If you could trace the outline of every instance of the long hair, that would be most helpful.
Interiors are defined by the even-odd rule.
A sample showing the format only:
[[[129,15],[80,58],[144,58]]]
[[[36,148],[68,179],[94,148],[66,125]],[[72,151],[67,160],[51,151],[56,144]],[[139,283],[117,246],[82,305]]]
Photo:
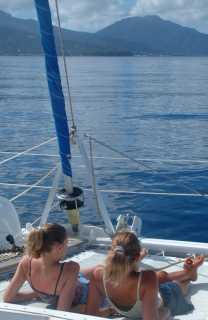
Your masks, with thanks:
[[[46,224],[39,229],[35,229],[30,232],[27,239],[26,244],[26,254],[35,258],[40,258],[41,254],[46,253],[51,251],[52,247],[55,243],[60,243],[60,244],[64,243],[65,240],[67,236],[66,229],[62,226],[58,224]]]
[[[116,286],[122,280],[123,276],[129,274],[135,267],[136,262],[141,250],[140,242],[134,233],[127,231],[121,231],[116,234],[113,239],[111,248],[108,253],[106,260],[104,272],[105,272],[105,279],[112,281]]]

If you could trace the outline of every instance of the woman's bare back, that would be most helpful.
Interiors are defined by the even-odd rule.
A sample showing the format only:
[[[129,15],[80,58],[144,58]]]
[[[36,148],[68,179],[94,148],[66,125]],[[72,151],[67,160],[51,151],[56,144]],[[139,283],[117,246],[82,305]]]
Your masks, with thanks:
[[[122,279],[119,284],[115,284],[110,281],[105,281],[106,288],[109,296],[116,305],[127,307],[133,306],[136,302],[138,297],[138,282],[141,276],[141,283],[139,289],[139,297],[142,302],[145,292],[151,285],[155,285],[151,281],[155,276],[152,271],[145,271],[141,273],[139,272],[133,272]],[[95,279],[99,285],[101,291],[105,296],[105,290],[103,284],[104,270],[103,266],[98,266],[94,271],[94,275]]]

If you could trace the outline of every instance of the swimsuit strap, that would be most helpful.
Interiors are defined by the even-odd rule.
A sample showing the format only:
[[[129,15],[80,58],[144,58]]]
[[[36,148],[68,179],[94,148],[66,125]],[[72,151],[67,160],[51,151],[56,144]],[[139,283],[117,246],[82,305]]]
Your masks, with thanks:
[[[32,260],[32,256],[29,260],[29,275],[30,283],[32,284],[31,278],[31,274]]]
[[[137,302],[139,298],[140,301],[140,291],[142,276],[143,274],[141,270],[140,272],[138,281],[137,292]]]
[[[32,258],[30,258],[29,263],[29,279],[30,285],[32,289],[41,293],[44,293],[40,291],[35,288],[32,283],[31,273],[32,271]],[[60,270],[56,283],[55,290],[54,289],[54,294],[51,295],[56,295],[56,292],[58,285],[60,279],[63,271],[64,265],[66,263],[61,263]]]
[[[106,285],[105,272],[104,270],[103,275],[103,284],[106,296],[109,301],[117,311],[121,312],[121,311],[115,304],[111,299],[108,294]],[[139,277],[137,287],[137,296],[136,301],[134,305],[131,309],[133,309],[135,305],[136,306],[139,301],[141,301],[140,298],[140,290],[142,275],[142,270],[139,275]]]
[[[61,263],[60,271],[59,274],[56,284],[55,288],[54,295],[56,295],[56,292],[58,285],[60,279],[63,271],[64,265],[66,263]]]
[[[29,279],[28,280],[30,285],[33,290],[39,293],[42,293],[34,287],[32,281],[32,256],[29,260]]]

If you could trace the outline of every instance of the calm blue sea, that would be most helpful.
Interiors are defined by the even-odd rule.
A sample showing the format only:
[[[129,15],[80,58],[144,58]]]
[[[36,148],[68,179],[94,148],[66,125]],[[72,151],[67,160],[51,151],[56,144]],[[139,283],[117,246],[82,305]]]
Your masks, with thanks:
[[[193,193],[184,186],[208,194],[208,58],[158,57],[105,58],[101,57],[79,57],[68,59],[70,70],[71,93],[78,127],[81,133],[87,133],[134,158],[143,159],[138,166],[124,159],[117,159],[121,156],[103,147],[94,144],[94,156],[98,157],[95,162],[97,182],[100,189],[117,191],[117,193],[104,193],[105,201],[114,222],[117,214],[126,213],[139,215],[143,220],[143,235],[152,237],[178,239],[197,241],[208,241],[208,198],[166,195],[139,194],[135,193],[127,194],[127,190],[134,192]],[[44,60],[39,57],[0,57],[0,163],[5,159],[54,137],[55,133],[44,70]],[[22,185],[33,184],[58,162],[56,143],[52,142],[34,150],[29,154],[8,161],[1,165],[0,176],[0,183],[21,184],[21,187],[0,184],[0,194],[10,199],[27,188]],[[23,225],[27,221],[33,222],[42,212],[47,196],[47,190],[35,189],[14,201]],[[73,162],[74,182],[85,188],[89,186],[86,171],[77,149],[73,147]],[[82,221],[99,224],[99,218],[95,216],[94,204],[90,190],[85,192],[86,203],[81,212]],[[64,214],[54,207],[49,220],[64,221]],[[43,185],[48,187],[51,183],[51,178],[47,178]]]

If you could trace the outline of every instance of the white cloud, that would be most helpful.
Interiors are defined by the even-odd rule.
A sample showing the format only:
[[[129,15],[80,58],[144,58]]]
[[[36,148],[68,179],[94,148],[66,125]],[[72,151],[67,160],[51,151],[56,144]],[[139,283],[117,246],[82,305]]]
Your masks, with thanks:
[[[208,0],[58,0],[60,9],[62,25],[65,27],[73,30],[88,31],[92,32],[100,29],[116,21],[129,16],[153,14],[160,15],[161,17],[183,25],[196,28],[203,32],[208,32]],[[18,17],[31,18],[35,18],[34,0],[0,0],[0,9],[9,12]],[[52,12],[54,17],[54,0],[49,0],[53,8]]]
[[[0,10],[8,12],[14,15],[15,16],[19,16],[27,18],[34,18],[35,16],[35,10],[33,0],[0,0]]]
[[[100,29],[118,20],[127,16],[131,8],[131,6],[127,4],[132,2],[132,0],[85,0],[60,0],[59,3],[62,19],[64,25],[71,29],[76,30],[91,31],[95,31]],[[53,1],[50,2],[53,3]]]
[[[142,15],[153,14],[160,15],[162,18],[167,19],[180,24],[196,28],[200,31],[208,33],[208,0],[138,0],[134,7],[132,7],[131,11],[131,15]]]
[[[58,0],[61,17],[61,21],[63,26],[73,30],[91,31],[95,31],[104,27],[118,20],[127,16],[131,8],[128,4],[136,0]],[[8,12],[19,17],[30,18],[35,18],[35,12],[33,0],[0,0],[0,9]],[[50,4],[52,8],[53,17],[55,17],[55,0],[50,0]]]

